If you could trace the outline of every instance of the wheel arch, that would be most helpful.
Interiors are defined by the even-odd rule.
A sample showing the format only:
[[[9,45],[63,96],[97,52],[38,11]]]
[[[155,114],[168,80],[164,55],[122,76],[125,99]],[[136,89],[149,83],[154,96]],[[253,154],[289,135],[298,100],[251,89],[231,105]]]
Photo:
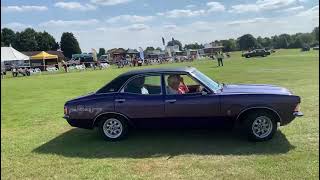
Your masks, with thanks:
[[[103,118],[110,117],[115,117],[119,116],[125,119],[126,119],[126,120],[130,126],[134,126],[133,122],[125,115],[121,113],[115,112],[103,112],[105,113],[101,113],[94,118],[92,125],[92,127],[97,127],[99,123]]]
[[[271,113],[276,119],[276,121],[281,123],[282,120],[281,117],[277,111],[272,108],[268,107],[261,106],[257,107],[251,107],[245,108],[239,112],[235,120],[237,124],[242,124],[244,121],[244,117],[245,117],[249,114],[255,111],[265,111]]]

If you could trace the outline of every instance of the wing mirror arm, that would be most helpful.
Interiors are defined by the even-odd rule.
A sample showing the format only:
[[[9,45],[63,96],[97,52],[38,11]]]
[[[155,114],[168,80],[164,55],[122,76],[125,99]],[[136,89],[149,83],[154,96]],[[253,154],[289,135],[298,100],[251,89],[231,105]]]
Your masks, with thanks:
[[[201,94],[203,95],[207,95],[208,93],[204,91],[202,91]]]

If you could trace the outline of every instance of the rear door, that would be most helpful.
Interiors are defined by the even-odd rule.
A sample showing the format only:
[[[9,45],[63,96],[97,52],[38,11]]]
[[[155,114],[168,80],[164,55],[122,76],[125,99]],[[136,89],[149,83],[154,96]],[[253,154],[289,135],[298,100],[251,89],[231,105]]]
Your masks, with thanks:
[[[162,92],[161,81],[161,75],[154,74],[156,75],[140,75],[129,79],[127,83],[123,88],[120,93],[115,96],[115,111],[123,114],[129,117],[137,127],[149,127],[156,126],[157,123],[161,122],[161,120],[164,116],[164,97]]]

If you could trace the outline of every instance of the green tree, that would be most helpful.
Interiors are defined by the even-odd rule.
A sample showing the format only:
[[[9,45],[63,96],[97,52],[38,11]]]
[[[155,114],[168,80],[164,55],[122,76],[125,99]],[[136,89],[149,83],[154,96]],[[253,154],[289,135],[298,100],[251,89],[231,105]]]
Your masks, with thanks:
[[[81,53],[81,48],[80,50],[79,44],[77,40],[74,36],[73,33],[68,32],[64,32],[61,37],[60,45],[64,55],[65,56],[69,58],[73,57],[72,56],[72,54],[77,54]]]
[[[303,42],[300,37],[301,33],[298,33],[291,36],[291,38],[292,40],[289,46],[289,48],[302,48],[303,44]]]
[[[278,48],[288,48],[291,41],[291,36],[287,34],[283,34],[279,35],[276,43]]]
[[[315,27],[312,32],[312,33],[314,36],[316,41],[319,41],[319,27]]]
[[[180,52],[182,49],[182,45],[180,41],[178,40],[174,40],[174,39],[170,41],[167,43],[167,47],[168,46],[178,45],[179,47]]]
[[[55,44],[53,48],[53,50],[58,50],[60,47],[59,42],[55,42]]]
[[[37,33],[36,40],[37,40],[38,48],[39,51],[58,50],[56,42],[53,36],[48,33],[44,31],[45,32],[41,32]]]
[[[250,34],[246,34],[244,35],[239,38],[238,37],[238,42],[241,50],[247,50],[255,48],[258,46],[257,40]]]
[[[163,50],[159,47],[158,47],[155,49],[161,51]]]
[[[38,50],[38,43],[36,37],[37,37],[37,33],[34,29],[30,28],[28,28],[26,29],[20,33],[19,41],[16,41],[16,43],[19,43],[19,50],[22,51],[33,51]]]
[[[14,42],[15,42],[15,32],[12,30],[8,28],[3,28],[1,31],[1,43],[2,41],[4,46],[9,46],[11,43],[12,47]]]
[[[104,48],[99,48],[99,53],[98,51],[97,57],[99,57],[103,55],[105,55],[106,52]]]
[[[234,51],[237,50],[237,44],[236,40],[232,39],[228,39],[230,40],[221,40],[221,42],[224,47],[223,51],[224,50],[226,52]]]
[[[201,49],[205,47],[201,44],[195,43],[191,43],[193,44],[185,44],[184,49]]]
[[[155,50],[155,48],[150,46],[151,47],[148,47],[144,50],[147,51],[151,51]]]

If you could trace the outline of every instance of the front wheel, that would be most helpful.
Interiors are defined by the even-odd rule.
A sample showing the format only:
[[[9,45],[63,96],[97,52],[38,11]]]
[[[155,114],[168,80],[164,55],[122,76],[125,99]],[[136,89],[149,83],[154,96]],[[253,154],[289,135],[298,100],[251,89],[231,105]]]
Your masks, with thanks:
[[[122,139],[126,137],[128,132],[128,126],[126,120],[120,117],[112,117],[108,118],[101,120],[99,127],[99,130],[103,138],[108,141],[117,141]]]
[[[248,136],[249,140],[256,141],[265,141],[271,139],[277,130],[277,122],[275,118],[272,114],[266,112],[260,111],[252,113],[247,117],[247,118],[245,126],[246,126],[246,132]]]

